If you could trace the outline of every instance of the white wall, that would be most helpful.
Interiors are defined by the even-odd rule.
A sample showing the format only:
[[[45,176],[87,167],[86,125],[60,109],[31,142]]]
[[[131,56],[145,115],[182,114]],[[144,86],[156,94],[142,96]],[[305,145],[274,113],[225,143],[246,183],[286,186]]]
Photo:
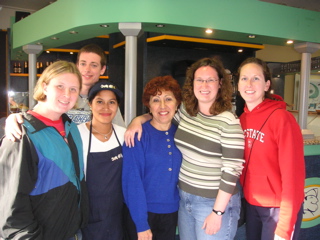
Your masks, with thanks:
[[[15,17],[15,15],[16,11],[29,12],[32,14],[32,13],[36,11],[28,9],[14,8],[10,7],[2,6],[2,8],[0,11],[0,29],[6,30],[11,27],[11,17]]]

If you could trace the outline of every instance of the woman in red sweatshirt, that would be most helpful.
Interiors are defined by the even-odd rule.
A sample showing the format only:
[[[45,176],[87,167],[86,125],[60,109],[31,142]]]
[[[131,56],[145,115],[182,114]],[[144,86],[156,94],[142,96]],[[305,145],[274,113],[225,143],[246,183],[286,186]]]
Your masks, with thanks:
[[[247,240],[255,240],[259,239],[268,240],[298,239],[298,235],[301,223],[302,215],[302,205],[304,198],[305,165],[304,161],[303,144],[303,140],[300,128],[293,115],[286,110],[286,102],[273,100],[270,93],[271,85],[271,75],[266,63],[259,59],[255,58],[249,58],[241,64],[238,71],[239,75],[238,89],[242,97],[246,103],[243,114],[239,117],[245,136],[245,167],[240,179],[247,202],[247,210],[246,214],[247,218],[246,226]]]

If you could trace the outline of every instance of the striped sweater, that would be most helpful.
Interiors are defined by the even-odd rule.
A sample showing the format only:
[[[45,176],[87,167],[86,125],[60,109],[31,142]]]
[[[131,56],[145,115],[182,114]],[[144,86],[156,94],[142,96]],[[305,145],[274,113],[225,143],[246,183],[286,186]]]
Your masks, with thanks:
[[[215,116],[207,116],[199,112],[195,117],[189,115],[183,106],[181,106],[174,119],[179,125],[178,129],[175,135],[175,142],[182,154],[183,158],[179,176],[179,187],[184,191],[196,195],[209,198],[216,198],[219,189],[231,194],[237,194],[236,183],[242,172],[243,166],[244,135],[238,119],[230,112],[226,111]]]

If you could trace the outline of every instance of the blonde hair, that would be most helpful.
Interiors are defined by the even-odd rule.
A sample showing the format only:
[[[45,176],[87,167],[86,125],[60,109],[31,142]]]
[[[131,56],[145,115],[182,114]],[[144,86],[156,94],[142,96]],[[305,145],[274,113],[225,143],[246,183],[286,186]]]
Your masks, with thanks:
[[[76,75],[79,81],[80,85],[80,89],[81,91],[82,81],[81,74],[74,63],[66,61],[57,61],[52,64],[46,68],[38,80],[34,89],[34,91],[33,98],[37,101],[44,101],[46,100],[46,96],[44,93],[44,82],[47,86],[49,84],[51,80],[61,74],[67,73],[71,73]]]

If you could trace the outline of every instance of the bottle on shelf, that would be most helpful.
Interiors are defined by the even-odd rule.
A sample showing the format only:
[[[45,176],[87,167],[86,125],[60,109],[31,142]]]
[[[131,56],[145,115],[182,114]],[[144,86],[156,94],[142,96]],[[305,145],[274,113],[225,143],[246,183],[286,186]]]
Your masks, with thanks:
[[[39,72],[41,75],[44,69],[43,68],[43,63],[41,61],[39,64]]]
[[[22,73],[22,69],[21,64],[22,63],[18,62],[17,73]]]
[[[13,73],[17,73],[17,64],[18,63],[14,62],[13,71]]]
[[[36,65],[37,73],[40,74],[40,71],[39,62],[36,62]]]
[[[28,73],[28,63],[26,60],[24,63],[24,73]]]

